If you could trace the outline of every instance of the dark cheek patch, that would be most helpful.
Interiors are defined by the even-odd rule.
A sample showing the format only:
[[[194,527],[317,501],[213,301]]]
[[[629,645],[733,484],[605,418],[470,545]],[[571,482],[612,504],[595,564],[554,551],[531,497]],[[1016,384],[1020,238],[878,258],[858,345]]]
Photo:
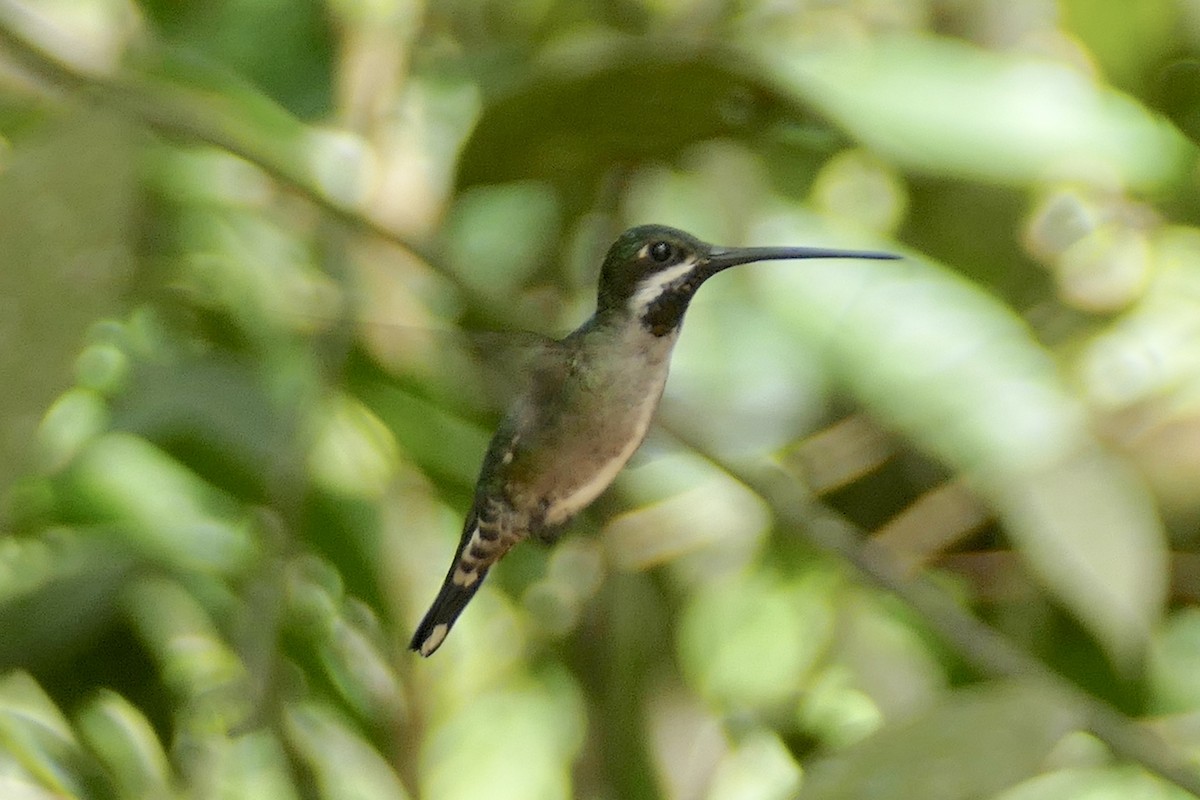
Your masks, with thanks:
[[[642,325],[654,335],[659,337],[668,335],[679,327],[689,303],[697,288],[689,282],[684,282],[663,292],[646,310],[641,317]]]

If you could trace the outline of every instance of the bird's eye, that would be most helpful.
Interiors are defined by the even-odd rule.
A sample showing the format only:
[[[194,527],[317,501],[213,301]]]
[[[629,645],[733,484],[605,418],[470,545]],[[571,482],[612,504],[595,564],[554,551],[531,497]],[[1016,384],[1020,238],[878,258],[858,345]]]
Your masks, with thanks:
[[[663,263],[669,260],[673,253],[673,248],[668,242],[662,241],[658,241],[651,245],[649,252],[652,259],[659,263]]]

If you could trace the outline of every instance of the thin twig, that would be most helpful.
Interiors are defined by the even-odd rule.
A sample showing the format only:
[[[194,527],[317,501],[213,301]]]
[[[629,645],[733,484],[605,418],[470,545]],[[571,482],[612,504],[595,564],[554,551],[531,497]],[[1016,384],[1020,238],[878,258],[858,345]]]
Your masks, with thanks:
[[[815,500],[800,480],[769,462],[746,468],[732,462],[670,423],[660,425],[667,433],[760,496],[784,526],[818,548],[848,562],[873,583],[895,595],[911,607],[938,636],[979,673],[988,677],[1034,681],[1052,688],[1083,714],[1087,729],[1119,755],[1200,798],[1200,776],[1176,749],[1138,722],[1070,682],[986,624],[966,612],[923,574],[912,575],[881,547],[864,544],[866,535],[842,516]]]
[[[108,75],[85,72],[68,63],[18,30],[35,17],[20,1],[0,0],[0,47],[12,60],[44,82],[112,109],[170,137],[212,145],[249,162],[302,195],[334,217],[359,230],[401,246],[455,280],[455,276],[442,269],[428,247],[370,217],[359,208],[326,192],[306,164],[286,156],[287,148],[247,120],[220,110],[204,97],[180,85],[168,83],[124,68]],[[296,126],[289,133],[304,141],[311,132],[302,122],[289,117],[280,109],[278,115]]]

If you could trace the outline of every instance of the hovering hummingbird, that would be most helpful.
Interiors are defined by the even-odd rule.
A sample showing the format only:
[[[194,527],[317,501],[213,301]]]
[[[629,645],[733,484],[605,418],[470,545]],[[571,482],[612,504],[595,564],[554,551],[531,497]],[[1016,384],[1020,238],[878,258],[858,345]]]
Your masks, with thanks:
[[[707,244],[680,230],[658,225],[644,225],[625,231],[610,248],[601,268],[596,311],[591,318],[565,338],[548,343],[535,358],[526,388],[504,417],[486,452],[458,548],[440,591],[409,643],[410,649],[426,657],[436,651],[494,564],[516,544],[529,537],[552,543],[565,524],[607,488],[644,439],[666,383],[671,355],[689,302],[705,280],[728,267],[765,260],[828,258],[899,259],[888,253],[797,247],[724,248]]]

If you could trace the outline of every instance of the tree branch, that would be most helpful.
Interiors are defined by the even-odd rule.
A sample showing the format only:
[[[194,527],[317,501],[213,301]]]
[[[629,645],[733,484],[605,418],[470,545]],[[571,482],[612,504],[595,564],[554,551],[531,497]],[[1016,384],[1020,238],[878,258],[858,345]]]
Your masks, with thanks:
[[[18,65],[51,86],[83,96],[171,137],[211,145],[245,160],[302,195],[335,218],[356,229],[405,248],[457,283],[457,277],[441,267],[427,246],[369,216],[362,208],[327,191],[301,155],[312,152],[312,130],[277,107],[269,109],[275,122],[283,121],[289,130],[272,130],[251,120],[248,115],[232,113],[218,106],[211,94],[122,68],[110,74],[91,73],[80,69],[20,31],[48,25],[17,0],[0,0],[0,47]]]
[[[986,624],[966,612],[923,574],[908,575],[904,567],[881,547],[864,544],[867,535],[838,513],[816,501],[801,480],[767,461],[750,467],[739,466],[718,454],[678,426],[666,423],[659,427],[762,498],[783,526],[819,549],[843,559],[857,569],[866,579],[900,598],[913,609],[940,638],[979,673],[992,678],[1029,680],[1048,686],[1083,713],[1088,731],[1106,744],[1115,753],[1200,798],[1200,775],[1174,747],[1134,720],[1070,682]]]

